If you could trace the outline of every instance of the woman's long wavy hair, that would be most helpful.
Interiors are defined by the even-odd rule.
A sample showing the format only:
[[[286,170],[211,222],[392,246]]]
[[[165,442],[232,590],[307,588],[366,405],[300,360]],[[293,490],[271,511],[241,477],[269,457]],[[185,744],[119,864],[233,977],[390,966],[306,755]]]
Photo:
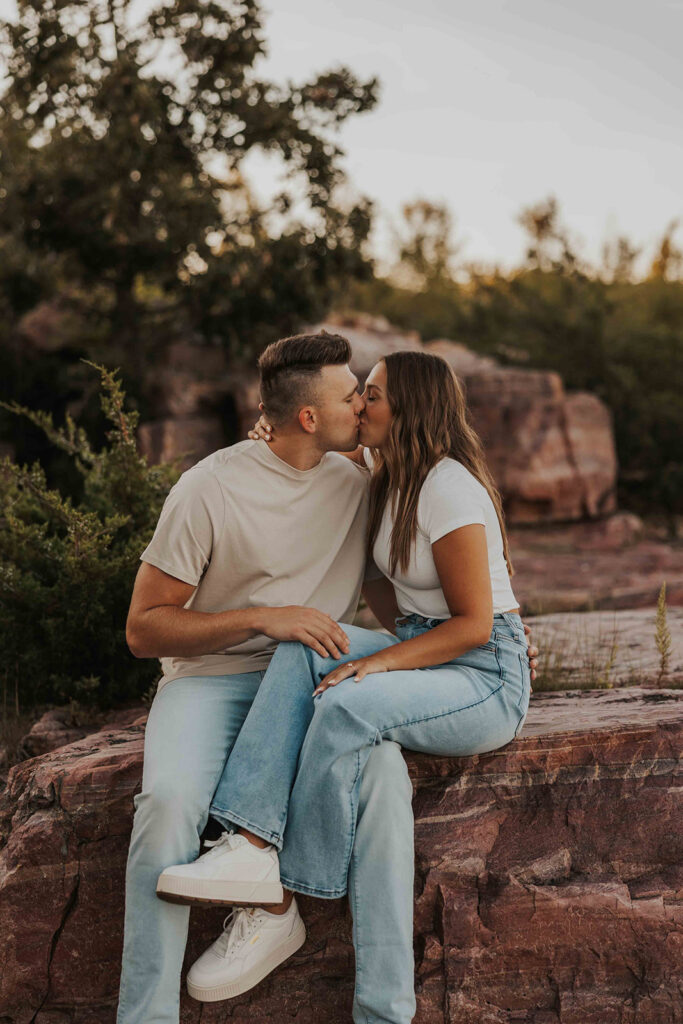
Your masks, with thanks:
[[[500,496],[487,467],[480,440],[468,421],[467,407],[462,387],[450,366],[439,356],[421,352],[396,352],[383,357],[387,372],[387,397],[393,416],[387,445],[383,452],[373,448],[374,468],[371,484],[368,532],[368,552],[372,552],[386,505],[390,502],[394,520],[390,548],[390,574],[395,575],[397,565],[405,572],[409,564],[411,548],[416,538],[418,498],[429,471],[444,457],[450,457],[463,464],[486,489],[495,507],[501,530],[504,554],[509,574],[513,574]]]

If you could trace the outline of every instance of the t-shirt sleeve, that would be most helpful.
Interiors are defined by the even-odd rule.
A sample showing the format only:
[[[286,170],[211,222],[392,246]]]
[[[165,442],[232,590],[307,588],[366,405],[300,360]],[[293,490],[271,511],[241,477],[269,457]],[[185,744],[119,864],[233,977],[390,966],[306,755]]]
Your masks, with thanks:
[[[224,511],[224,501],[220,485],[212,473],[202,469],[192,469],[185,472],[171,490],[165,502],[152,539],[139,558],[183,582],[197,586],[210,560],[214,542],[214,533],[221,528]]]
[[[425,482],[420,497],[418,511],[418,520],[419,526],[432,544],[450,532],[466,525],[479,524],[486,525],[484,501],[468,478],[463,476],[456,465],[450,467],[446,465]]]

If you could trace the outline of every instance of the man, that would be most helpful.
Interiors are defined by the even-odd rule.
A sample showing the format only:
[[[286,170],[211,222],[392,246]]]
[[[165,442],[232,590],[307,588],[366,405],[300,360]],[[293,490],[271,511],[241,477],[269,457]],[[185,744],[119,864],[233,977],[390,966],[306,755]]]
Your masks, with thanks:
[[[210,802],[228,756],[278,642],[300,640],[322,656],[348,654],[348,639],[336,622],[349,620],[355,611],[363,575],[367,505],[367,472],[335,452],[355,450],[362,402],[348,364],[351,353],[346,339],[325,333],[287,338],[268,347],[259,362],[264,410],[277,429],[276,442],[246,441],[212,454],[183,475],[169,495],[136,579],[127,628],[129,647],[139,657],[160,656],[164,674],[148,720],[142,790],[137,799],[127,874],[126,923],[118,1023],[178,1022],[180,976],[189,919],[189,907],[160,901],[155,892],[159,875],[168,865],[189,863],[197,857]],[[353,1020],[407,1024],[414,1015],[412,928],[413,839],[410,784],[400,748],[389,742],[376,746],[364,772],[349,880],[357,967]],[[249,983],[217,987],[211,999],[243,992],[272,968],[259,951],[293,951],[306,935],[292,899],[254,912],[239,911],[210,954],[225,961],[249,951]],[[250,946],[255,924],[268,941]]]

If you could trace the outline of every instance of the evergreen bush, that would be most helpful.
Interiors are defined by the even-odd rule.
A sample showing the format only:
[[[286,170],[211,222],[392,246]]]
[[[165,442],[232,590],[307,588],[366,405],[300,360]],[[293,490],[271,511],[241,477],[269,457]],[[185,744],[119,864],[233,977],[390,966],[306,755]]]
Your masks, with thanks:
[[[177,465],[150,466],[136,448],[137,413],[124,409],[125,397],[116,371],[90,364],[101,376],[101,406],[109,426],[104,447],[95,452],[85,431],[68,416],[64,427],[55,427],[51,415],[6,403],[5,408],[30,420],[45,433],[51,442],[66,453],[83,479],[82,496],[77,502],[48,486],[41,465],[20,466],[5,458],[0,464],[0,634],[2,690],[5,713],[13,707],[17,713],[35,705],[72,701],[106,708],[146,694],[159,671],[155,661],[133,659],[125,643],[125,621],[139,556],[151,537],[165,497],[178,475]]]

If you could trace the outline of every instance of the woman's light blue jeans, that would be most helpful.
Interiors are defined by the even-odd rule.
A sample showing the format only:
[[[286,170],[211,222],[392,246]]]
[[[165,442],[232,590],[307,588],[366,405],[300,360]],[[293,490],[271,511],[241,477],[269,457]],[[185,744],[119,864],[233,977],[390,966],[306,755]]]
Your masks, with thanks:
[[[260,688],[263,671],[234,676],[181,678],[167,683],[154,699],[146,728],[142,791],[135,799],[136,809],[127,870],[125,934],[117,1024],[178,1024],[180,983],[190,912],[189,907],[171,904],[156,898],[156,881],[166,866],[196,859],[212,796],[223,773],[225,762]],[[349,872],[356,958],[357,986],[353,1009],[354,1022],[370,1021],[408,1022],[414,1010],[412,967],[413,829],[410,782],[400,748],[392,742],[377,747],[366,767],[358,797],[358,824]],[[376,992],[383,1007],[382,979],[386,970],[398,1001],[396,1015],[385,1016],[375,1011]],[[387,949],[386,932],[393,927],[395,932]],[[282,728],[298,728],[297,722],[288,722]],[[310,719],[307,702],[304,732]]]
[[[524,629],[518,614],[496,614],[489,642],[446,664],[424,669],[370,674],[358,685],[350,678],[313,699],[312,693],[319,681],[339,663],[363,657],[433,628],[439,621],[415,615],[397,621],[397,637],[345,625],[351,652],[339,661],[322,658],[303,644],[280,643],[227,763],[212,802],[211,814],[228,826],[241,825],[279,847],[282,883],[292,890],[324,898],[338,898],[345,894],[357,822],[360,784],[368,757],[375,747],[391,740],[410,750],[460,757],[495,750],[513,740],[524,724],[530,695],[530,675]],[[412,1018],[404,983],[391,968],[393,955],[403,964],[406,947],[406,921],[398,922],[392,906],[375,906],[374,910],[386,921],[383,961],[387,967],[380,990],[374,994],[374,1016],[354,1016],[354,1022],[379,1021],[407,1024]],[[357,997],[364,1002],[363,979],[357,978]],[[354,934],[357,949],[363,946],[363,935]],[[373,894],[367,891],[362,898],[373,901]]]

